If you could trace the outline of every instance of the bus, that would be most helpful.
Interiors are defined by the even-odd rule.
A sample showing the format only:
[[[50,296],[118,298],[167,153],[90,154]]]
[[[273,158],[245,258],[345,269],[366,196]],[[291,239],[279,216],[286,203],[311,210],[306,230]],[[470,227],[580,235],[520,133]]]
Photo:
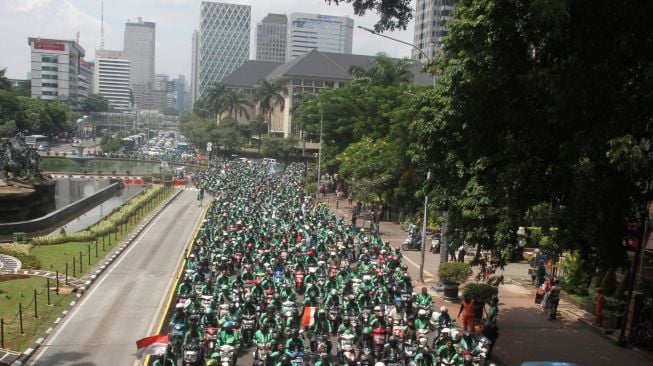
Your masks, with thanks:
[[[176,145],[176,150],[181,153],[185,153],[189,151],[189,147],[188,143],[183,141],[179,141]]]
[[[30,135],[25,137],[25,141],[28,146],[39,151],[47,151],[49,148],[48,137],[43,135]]]
[[[128,153],[128,154],[133,152],[136,146],[135,147],[135,142],[133,138],[127,137],[128,138],[123,138],[122,141],[123,152]]]

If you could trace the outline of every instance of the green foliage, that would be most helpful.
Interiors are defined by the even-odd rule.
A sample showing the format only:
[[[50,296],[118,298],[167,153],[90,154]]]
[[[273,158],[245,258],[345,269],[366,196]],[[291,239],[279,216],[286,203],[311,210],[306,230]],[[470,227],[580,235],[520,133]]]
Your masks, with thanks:
[[[14,94],[18,96],[22,96],[29,97],[31,96],[31,80],[26,80],[11,89]]]
[[[570,293],[584,296],[588,294],[588,285],[590,281],[590,275],[589,277],[590,270],[578,252],[573,252],[566,256],[563,265],[563,271],[564,275],[561,279],[561,285],[563,289]]]
[[[26,242],[27,236],[28,235],[24,232],[14,232],[12,236],[13,236],[13,242],[21,244],[22,243]]]
[[[11,83],[5,75],[6,71],[6,68],[2,69],[0,69],[0,90],[10,90],[11,88]]]
[[[288,161],[291,155],[295,150],[295,148],[299,140],[295,137],[282,138],[270,135],[263,135],[262,138],[261,152],[263,156],[278,159],[284,161]]]
[[[85,98],[82,104],[82,110],[87,113],[94,112],[109,112],[109,102],[106,98],[99,94],[92,94]]]
[[[390,86],[411,82],[413,76],[410,67],[414,61],[408,59],[394,60],[384,53],[379,53],[370,63],[369,67],[355,65],[350,68],[349,73],[354,77],[356,81],[367,85]]]
[[[472,274],[472,270],[469,264],[460,262],[448,262],[440,264],[438,271],[438,276],[441,281],[446,284],[460,284],[465,282]]]
[[[0,254],[2,254],[14,257],[21,261],[23,268],[30,269],[41,269],[41,265],[35,256],[21,252],[12,250],[6,248],[0,247]]]
[[[481,283],[468,283],[463,287],[462,292],[464,297],[469,293],[473,294],[474,298],[476,302],[485,303],[489,303],[493,297],[498,295],[498,288],[487,284]]]
[[[286,92],[285,86],[266,80],[261,80],[259,83],[255,93],[255,99],[259,106],[262,112],[267,118],[268,128],[270,128],[272,113],[276,105],[283,109],[285,105],[284,93]]]
[[[411,0],[324,0],[330,4],[351,3],[354,9],[354,14],[358,16],[364,16],[369,10],[374,10],[380,17],[379,21],[375,24],[374,28],[376,32],[391,31],[402,29],[405,30],[412,18]]]
[[[106,153],[118,152],[123,151],[122,140],[125,136],[121,133],[119,133],[115,136],[107,134],[103,136],[100,142],[100,147],[102,151]]]

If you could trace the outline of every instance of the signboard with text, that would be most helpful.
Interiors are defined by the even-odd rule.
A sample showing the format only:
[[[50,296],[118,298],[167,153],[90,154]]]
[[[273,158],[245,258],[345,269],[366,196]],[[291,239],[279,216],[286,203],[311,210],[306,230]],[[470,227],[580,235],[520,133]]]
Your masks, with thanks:
[[[47,50],[60,51],[65,51],[65,44],[61,43],[52,43],[35,41],[34,44],[34,48],[37,49]]]

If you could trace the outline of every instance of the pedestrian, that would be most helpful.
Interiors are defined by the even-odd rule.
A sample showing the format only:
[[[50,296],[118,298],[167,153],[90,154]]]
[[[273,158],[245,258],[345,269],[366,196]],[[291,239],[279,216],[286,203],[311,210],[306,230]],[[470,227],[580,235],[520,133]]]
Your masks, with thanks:
[[[353,194],[351,190],[351,188],[348,193],[347,200],[348,198],[348,204],[351,206],[353,203]]]
[[[596,325],[602,327],[602,311],[605,299],[604,298],[603,292],[602,288],[597,288],[597,298],[595,308]]]
[[[474,305],[475,301],[472,293],[467,293],[461,303],[460,309],[457,318],[460,319],[462,313],[462,319],[463,331],[468,329],[471,335],[473,336],[475,331],[474,326],[475,319],[474,312]]]
[[[546,268],[543,262],[540,261],[537,268],[536,277],[537,282],[536,286],[539,287],[543,284],[545,279],[546,273]]]
[[[485,326],[483,331],[483,335],[490,340],[490,348],[488,354],[491,354],[494,345],[499,336],[498,330],[498,326],[497,322],[499,309],[498,308],[498,304],[499,300],[496,295],[492,298],[489,309],[487,312],[487,318],[485,322]]]
[[[464,259],[466,254],[466,250],[464,244],[464,243],[458,248],[457,253],[457,257],[458,257],[457,261],[460,262],[464,262]]]
[[[560,291],[559,282],[557,279],[553,281],[553,285],[550,290],[548,298],[549,306],[549,320],[556,320],[557,316],[557,309],[559,304],[560,296]]]

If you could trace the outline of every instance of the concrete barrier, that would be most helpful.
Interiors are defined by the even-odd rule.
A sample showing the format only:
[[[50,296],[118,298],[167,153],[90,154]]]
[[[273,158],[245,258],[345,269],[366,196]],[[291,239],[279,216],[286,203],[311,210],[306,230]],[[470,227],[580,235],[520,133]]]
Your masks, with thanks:
[[[26,232],[30,236],[42,235],[56,230],[56,227],[78,216],[110,198],[125,187],[121,181],[116,181],[107,187],[99,191],[92,195],[79,200],[51,213],[39,218],[31,220],[0,224],[0,237],[6,238],[16,232]]]

